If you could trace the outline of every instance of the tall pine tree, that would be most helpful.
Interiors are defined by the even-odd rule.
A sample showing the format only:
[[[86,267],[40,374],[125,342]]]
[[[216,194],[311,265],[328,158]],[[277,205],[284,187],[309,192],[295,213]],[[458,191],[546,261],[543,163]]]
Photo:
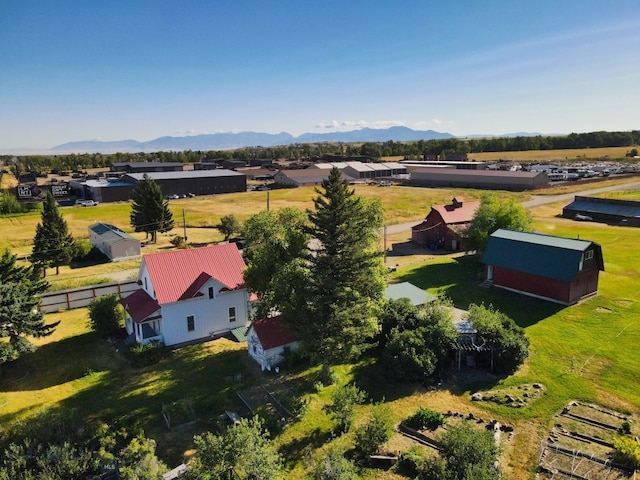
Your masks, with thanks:
[[[310,273],[304,289],[305,301],[297,304],[305,306],[295,312],[283,312],[283,318],[300,336],[304,348],[311,358],[323,364],[323,382],[329,383],[330,365],[348,361],[358,357],[378,330],[378,313],[384,295],[385,273],[378,229],[382,226],[383,215],[380,203],[367,200],[356,195],[335,167],[316,192],[320,195],[314,199],[315,210],[308,212],[310,225],[308,232],[315,241],[308,259]]]
[[[31,351],[35,348],[26,337],[38,338],[50,335],[59,323],[45,324],[43,312],[38,311],[39,297],[48,287],[48,283],[40,278],[33,267],[24,267],[16,264],[16,256],[5,250],[0,260],[0,336],[9,340],[0,342],[0,364],[12,360],[22,353]]]
[[[67,223],[59,212],[57,204],[52,194],[47,192],[43,204],[43,210],[41,216],[41,221],[37,226],[31,258],[31,262],[38,268],[42,268],[43,273],[46,277],[46,267],[55,267],[58,275],[60,265],[68,264],[72,258],[75,247],[74,238],[69,234]]]
[[[130,215],[130,222],[136,232],[144,232],[151,235],[151,241],[155,244],[157,232],[166,232],[172,229],[174,225],[172,214],[159,186],[152,178],[145,174],[142,179],[133,190],[132,195],[132,209]]]

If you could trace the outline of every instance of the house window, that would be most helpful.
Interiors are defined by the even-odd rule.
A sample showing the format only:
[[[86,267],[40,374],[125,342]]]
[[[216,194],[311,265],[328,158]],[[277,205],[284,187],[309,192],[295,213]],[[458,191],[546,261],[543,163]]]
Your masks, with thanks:
[[[236,320],[236,308],[234,307],[229,307],[229,322],[235,322]]]
[[[587,250],[585,253],[585,260],[589,260],[593,258],[594,256],[594,250]]]
[[[208,295],[209,299],[213,299],[214,297],[214,289],[213,287],[209,287],[208,290]]]
[[[187,316],[187,330],[190,331],[194,331],[195,329],[195,319],[194,315],[191,315]]]

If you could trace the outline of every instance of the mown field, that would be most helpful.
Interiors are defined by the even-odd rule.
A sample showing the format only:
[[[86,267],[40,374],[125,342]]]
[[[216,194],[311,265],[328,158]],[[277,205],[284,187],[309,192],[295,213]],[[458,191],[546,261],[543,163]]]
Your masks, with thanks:
[[[470,158],[480,161],[490,161],[504,159],[525,162],[573,161],[598,160],[606,161],[616,159],[626,159],[625,155],[633,148],[631,147],[605,147],[601,148],[566,149],[558,150],[513,151],[507,152],[485,152],[469,154]]]
[[[552,204],[532,209],[538,232],[592,240],[602,245],[606,272],[602,272],[598,295],[568,309],[547,302],[479,287],[481,270],[473,257],[461,255],[414,255],[393,274],[394,280],[410,281],[431,293],[449,296],[458,307],[465,308],[471,303],[491,304],[524,327],[531,342],[530,358],[516,374],[502,378],[489,375],[454,375],[445,379],[441,388],[431,391],[419,385],[387,385],[371,361],[336,368],[339,382],[356,381],[374,399],[389,404],[397,422],[424,406],[443,411],[454,409],[514,425],[516,434],[506,446],[504,464],[510,479],[532,479],[541,440],[563,406],[573,399],[597,403],[640,416],[640,391],[636,386],[640,371],[640,358],[633,353],[640,349],[640,304],[636,295],[640,288],[640,230],[557,218],[563,204]],[[159,453],[171,467],[182,461],[183,453],[190,448],[192,435],[210,427],[212,418],[226,408],[239,408],[236,393],[253,384],[273,382],[275,374],[264,374],[248,361],[244,345],[222,339],[177,350],[158,364],[140,369],[131,367],[113,345],[96,337],[87,327],[87,310],[81,309],[46,316],[48,321],[62,321],[52,337],[38,341],[38,351],[2,368],[0,380],[0,424],[4,428],[46,412],[70,412],[79,419],[111,418],[131,414],[141,421],[148,435],[157,440]],[[334,387],[315,390],[319,370],[313,368],[299,372],[284,371],[282,377],[291,379],[290,390],[308,399],[309,405],[303,417],[274,439],[287,459],[288,478],[306,478],[312,460],[333,442],[352,447],[353,436],[332,437],[330,420],[322,410]],[[222,214],[244,212],[239,218],[266,207],[266,192],[243,194],[171,202],[176,221],[185,209],[190,240],[203,232],[202,242],[220,240],[217,230],[210,228]],[[393,187],[357,187],[360,194],[382,199],[389,224],[424,218],[431,204],[448,202],[452,197],[477,198],[481,192]],[[544,395],[524,408],[515,409],[486,402],[472,404],[469,394],[480,390],[508,388],[535,382],[545,385]],[[86,236],[86,226],[97,219],[127,227],[128,204],[63,209],[73,233]],[[0,219],[5,244],[26,251],[40,217],[35,216]],[[162,408],[179,401],[189,401],[200,421],[192,427],[169,431],[162,423]],[[313,189],[273,190],[269,192],[270,208],[291,205],[309,208]],[[396,434],[388,444],[389,451],[404,451],[410,443]],[[391,472],[371,469],[363,474],[365,478],[399,478]],[[397,234],[389,242],[405,243],[409,234]],[[167,248],[169,236],[163,236],[158,245],[144,248]],[[359,407],[357,423],[365,419],[367,407]],[[181,234],[181,226],[170,233]],[[20,225],[19,232],[8,225]]]

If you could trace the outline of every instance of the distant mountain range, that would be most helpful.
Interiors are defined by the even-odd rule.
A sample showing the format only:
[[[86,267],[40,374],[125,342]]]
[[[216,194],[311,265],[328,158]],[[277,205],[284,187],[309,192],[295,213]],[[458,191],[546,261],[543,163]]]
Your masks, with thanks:
[[[399,126],[383,129],[375,129],[367,128],[344,132],[316,133],[305,133],[296,137],[286,132],[274,134],[255,132],[220,133],[178,137],[166,136],[143,142],[132,140],[110,141],[78,141],[58,145],[50,149],[53,153],[92,152],[108,153],[113,152],[138,152],[200,150],[223,150],[257,146],[268,147],[302,143],[339,142],[349,143],[354,142],[412,141],[438,139],[455,138],[454,135],[431,130],[421,131]]]
[[[223,150],[262,146],[267,147],[306,143],[339,142],[349,143],[360,142],[412,141],[455,138],[507,137],[544,135],[543,134],[522,132],[499,135],[485,134],[476,134],[461,136],[455,136],[449,133],[430,130],[415,130],[400,125],[384,129],[366,128],[343,132],[305,133],[296,137],[286,132],[274,134],[258,132],[219,133],[190,136],[165,136],[143,142],[131,139],[115,141],[80,141],[65,143],[49,149],[40,150],[24,148],[22,149],[0,150],[0,154],[11,154],[20,155],[39,154],[43,155],[75,153],[89,153],[142,152],[198,150]]]

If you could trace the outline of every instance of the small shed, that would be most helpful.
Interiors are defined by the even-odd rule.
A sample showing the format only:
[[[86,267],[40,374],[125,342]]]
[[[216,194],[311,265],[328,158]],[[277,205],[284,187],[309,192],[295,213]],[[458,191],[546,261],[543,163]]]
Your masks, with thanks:
[[[284,359],[285,352],[290,351],[295,351],[298,346],[298,340],[295,334],[292,332],[280,322],[279,317],[270,317],[252,322],[247,331],[248,352],[251,357],[261,366],[262,370],[270,370],[280,364]]]
[[[141,242],[137,239],[118,228],[112,225],[104,223],[95,223],[88,227],[89,233],[89,239],[92,245],[97,248],[112,261],[128,259],[141,256]]]

